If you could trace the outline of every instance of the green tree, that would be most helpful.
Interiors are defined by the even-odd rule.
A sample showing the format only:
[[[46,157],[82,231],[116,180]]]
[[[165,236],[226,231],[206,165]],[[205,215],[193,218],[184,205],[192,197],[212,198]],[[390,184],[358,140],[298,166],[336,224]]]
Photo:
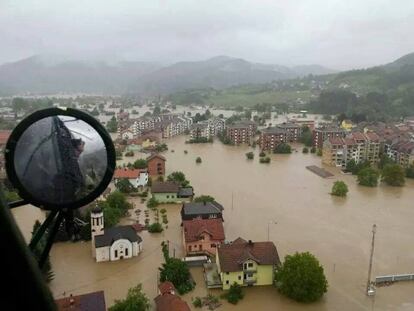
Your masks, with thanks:
[[[281,143],[277,145],[274,150],[274,153],[281,154],[290,154],[291,152],[291,146],[289,144],[285,143]]]
[[[305,155],[306,154],[309,153],[309,149],[306,147],[304,147],[302,151]]]
[[[317,152],[317,156],[321,157],[323,154],[323,152],[321,148],[318,148]]]
[[[14,97],[12,101],[12,108],[14,112],[15,116],[15,119],[17,119],[17,115],[20,111],[24,111],[24,110],[29,108],[29,105],[27,101],[22,98],[18,97]]]
[[[249,152],[247,153],[246,154],[246,158],[250,160],[254,159],[254,153],[253,152]]]
[[[346,196],[348,192],[348,188],[344,181],[335,181],[334,185],[333,185],[331,194],[337,196],[344,197]]]
[[[155,147],[155,151],[158,152],[162,152],[168,150],[168,148],[167,144],[163,143],[161,144],[157,144]]]
[[[314,147],[311,147],[310,151],[312,154],[316,153],[316,147],[312,146]]]
[[[134,162],[133,167],[136,169],[142,169],[147,168],[148,165],[146,160],[144,159],[138,159]]]
[[[260,158],[259,162],[263,164],[264,163],[266,164],[271,162],[271,158],[269,157],[263,157],[261,158]]]
[[[153,113],[154,116],[157,116],[161,114],[161,110],[160,106],[156,105],[154,108]]]
[[[194,284],[192,283],[189,269],[185,262],[184,263],[181,259],[169,257],[169,252],[167,244],[163,242],[162,245],[162,253],[163,251],[165,261],[159,269],[160,273],[160,281],[163,282],[168,281],[172,282],[175,287],[180,295],[184,294],[190,291],[194,288]]]
[[[199,163],[197,164],[202,163],[202,161],[201,157],[197,157],[196,159],[196,163]]]
[[[112,191],[107,197],[106,201],[108,205],[112,208],[115,208],[125,212],[132,207],[131,203],[128,202],[125,195],[119,191]]]
[[[112,118],[108,121],[107,126],[107,130],[111,133],[116,133],[118,129],[118,123],[115,117],[116,116],[112,116]]]
[[[352,174],[356,174],[357,168],[357,164],[355,160],[353,159],[349,161],[346,164],[346,170],[347,172],[351,172]]]
[[[153,209],[157,207],[159,204],[159,202],[153,197],[147,201],[147,206],[149,209]]]
[[[383,169],[382,172],[382,181],[391,186],[404,186],[405,182],[405,174],[404,170],[400,165],[396,164],[386,164]]]
[[[187,181],[184,173],[179,171],[174,171],[176,172],[171,173],[167,178],[168,181],[175,182],[179,184],[183,187],[187,187],[190,184],[188,180]]]
[[[156,222],[148,226],[148,232],[153,233],[159,233],[163,231],[162,225],[158,222]]]
[[[309,128],[310,127],[304,126],[302,129],[302,134],[300,139],[301,140],[299,141],[306,145],[304,146],[311,147],[313,143],[313,141],[312,133]]]
[[[130,193],[135,191],[135,189],[131,183],[130,183],[128,179],[124,178],[123,178],[116,183],[116,187],[120,192],[125,193]]]
[[[319,299],[327,292],[328,283],[324,274],[324,270],[315,256],[307,252],[304,253],[296,253],[293,255],[287,255],[284,262],[281,267],[277,269],[275,276],[276,286],[280,292],[288,297],[300,302],[313,302]]]
[[[48,283],[54,279],[54,273],[51,266],[50,259],[49,254],[42,269],[41,270],[46,282]],[[48,233],[46,229],[46,232],[39,241],[36,247],[33,251],[33,254],[37,261],[39,260],[42,252],[46,245],[46,236]],[[33,226],[32,234],[32,238],[40,228],[41,224],[38,219],[36,220]]]
[[[393,160],[385,154],[383,154],[382,156],[381,154],[380,160],[378,164],[378,168],[382,170],[385,166],[385,165],[390,164],[395,164],[395,161]]]
[[[142,290],[142,285],[138,284],[137,286],[129,289],[128,293],[126,298],[122,300],[115,300],[114,306],[112,306],[107,310],[111,311],[145,311],[150,310],[151,305],[148,298]]]
[[[414,178],[414,163],[410,165],[406,170],[406,177],[409,178]]]
[[[230,286],[230,287],[228,292],[224,295],[228,302],[233,304],[237,304],[239,300],[243,299],[244,295],[241,285],[240,285],[235,282]]]
[[[196,197],[195,197],[193,201],[196,202],[215,202],[215,198],[209,195],[201,195]]]
[[[259,157],[265,157],[266,155],[267,154],[263,151],[262,150],[259,154]]]
[[[378,185],[379,173],[376,169],[369,167],[368,167],[361,169],[358,173],[358,177],[357,177],[359,185],[371,187],[375,187]]]

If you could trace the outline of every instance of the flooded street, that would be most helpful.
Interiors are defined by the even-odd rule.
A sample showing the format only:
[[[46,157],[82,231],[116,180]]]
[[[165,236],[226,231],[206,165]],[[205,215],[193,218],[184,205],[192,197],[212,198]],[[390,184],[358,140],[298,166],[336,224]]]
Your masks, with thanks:
[[[341,174],[339,170],[326,168],[336,176],[328,179],[323,179],[304,168],[308,165],[321,165],[321,159],[313,154],[301,154],[301,146],[297,146],[299,152],[288,155],[271,155],[271,164],[259,164],[257,147],[254,161],[247,161],[244,153],[253,150],[246,146],[225,146],[217,140],[212,144],[184,144],[185,136],[166,141],[170,150],[165,153],[167,174],[177,170],[183,171],[198,195],[205,194],[211,195],[225,207],[224,213],[226,240],[232,240],[238,237],[259,241],[269,238],[275,243],[281,258],[296,251],[309,251],[316,256],[324,267],[329,285],[328,292],[320,302],[307,305],[296,303],[282,296],[272,287],[245,288],[245,297],[236,307],[223,302],[222,310],[414,310],[414,282],[399,283],[388,287],[378,288],[376,296],[368,298],[365,294],[371,238],[372,224],[377,223],[377,231],[373,267],[373,276],[414,272],[414,251],[412,247],[414,238],[414,181],[408,180],[404,188],[381,186],[372,189],[358,186],[355,177]],[[58,243],[53,246],[51,256],[55,278],[50,285],[56,299],[71,293],[76,294],[104,289],[108,307],[117,299],[124,298],[129,288],[141,282],[145,292],[151,300],[156,296],[158,268],[163,261],[160,244],[162,240],[169,240],[171,253],[175,247],[176,256],[182,256],[182,242],[179,211],[181,206],[166,206],[169,227],[163,234],[142,233],[144,251],[134,259],[117,262],[95,263],[91,255],[91,243]],[[33,219],[43,216],[30,208],[25,208],[31,212],[14,211],[15,216],[24,231],[30,233]],[[196,289],[183,297],[190,303],[192,297],[206,295],[208,291],[204,284],[201,269],[191,269],[197,284]],[[344,180],[350,189],[347,198],[333,197],[329,194],[334,180]],[[138,199],[134,199],[137,207],[144,209]],[[203,159],[201,164],[196,164],[195,159],[199,156]],[[211,290],[212,294],[221,294],[216,290]],[[123,158],[131,162],[136,158]],[[272,220],[278,223],[269,225]]]

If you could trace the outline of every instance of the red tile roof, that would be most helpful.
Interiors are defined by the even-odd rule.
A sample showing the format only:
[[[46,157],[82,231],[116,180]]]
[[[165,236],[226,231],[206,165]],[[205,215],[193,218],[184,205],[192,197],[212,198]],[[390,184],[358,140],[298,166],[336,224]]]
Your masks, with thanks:
[[[123,168],[121,169],[116,169],[114,174],[114,178],[117,179],[125,178],[130,179],[134,179],[138,178],[141,172],[146,172],[146,169],[131,169]]]
[[[159,154],[156,154],[156,153],[146,158],[148,159],[145,160],[149,161],[155,158],[158,158],[162,160],[166,161],[166,158],[163,156]]]
[[[191,311],[191,310],[188,305],[185,301],[181,300],[181,298],[175,295],[169,294],[165,294],[163,295],[159,295],[154,299],[156,304],[156,310],[159,311]]]
[[[11,133],[11,131],[3,130],[1,131],[0,132],[0,145],[4,145],[7,143],[7,139],[8,140]]]
[[[162,296],[163,295],[168,293],[171,294],[173,292],[175,292],[175,288],[173,284],[171,282],[167,281],[163,282],[158,285],[159,290]]]
[[[366,139],[366,138],[363,133],[359,132],[353,132],[351,135],[353,136],[351,137],[359,141],[360,140],[365,141]]]
[[[276,247],[273,242],[248,242],[238,237],[232,244],[222,244],[217,248],[221,270],[224,272],[233,272],[242,270],[242,264],[249,259],[256,261],[260,265],[279,265],[280,261]]]
[[[225,237],[222,219],[216,218],[218,219],[202,219],[184,220],[183,225],[185,240],[187,242],[192,242],[200,240],[200,235],[204,232],[208,233],[211,237],[212,240],[217,240],[224,241]]]
[[[342,145],[344,144],[344,140],[340,137],[329,137],[328,141],[329,141],[330,144],[335,145]]]
[[[365,134],[366,136],[370,141],[379,142],[380,138],[376,133],[372,132],[368,132]]]

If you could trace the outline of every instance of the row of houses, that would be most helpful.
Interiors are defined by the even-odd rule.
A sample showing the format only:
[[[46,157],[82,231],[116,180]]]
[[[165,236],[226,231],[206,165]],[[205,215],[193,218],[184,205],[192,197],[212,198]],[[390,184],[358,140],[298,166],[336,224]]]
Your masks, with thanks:
[[[206,139],[210,139],[217,135],[225,130],[226,126],[225,125],[225,120],[221,118],[219,118],[213,117],[213,118],[193,124],[192,125],[190,129],[190,139],[193,140]]]
[[[138,137],[150,132],[160,133],[162,138],[170,138],[182,134],[188,130],[189,130],[192,123],[192,118],[188,117],[183,114],[164,114],[156,116],[145,116],[135,119],[130,119],[128,112],[121,112],[117,114],[118,124],[118,137],[122,139],[130,139]]]

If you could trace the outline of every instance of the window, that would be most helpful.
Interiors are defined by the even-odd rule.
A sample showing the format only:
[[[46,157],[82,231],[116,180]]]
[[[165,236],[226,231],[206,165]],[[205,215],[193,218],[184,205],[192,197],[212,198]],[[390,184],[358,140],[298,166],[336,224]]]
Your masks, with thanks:
[[[115,250],[115,258],[119,257],[118,256],[118,250]]]
[[[168,200],[169,196],[169,195],[167,195],[166,197]]]
[[[192,246],[190,244],[189,249],[189,251],[192,251]]]
[[[229,284],[229,280],[226,280],[226,284],[228,285]]]
[[[241,280],[241,276],[239,274],[238,279],[239,280]]]
[[[247,263],[244,263],[243,267],[244,265],[244,269],[247,269]]]
[[[226,275],[229,275],[229,272],[226,272]]]
[[[211,248],[216,248],[216,244],[211,244]]]
[[[248,267],[253,267],[253,263],[248,263]]]
[[[199,250],[202,250],[202,245],[200,243],[199,248]]]
[[[125,256],[128,256],[128,248],[126,248],[125,251]]]

